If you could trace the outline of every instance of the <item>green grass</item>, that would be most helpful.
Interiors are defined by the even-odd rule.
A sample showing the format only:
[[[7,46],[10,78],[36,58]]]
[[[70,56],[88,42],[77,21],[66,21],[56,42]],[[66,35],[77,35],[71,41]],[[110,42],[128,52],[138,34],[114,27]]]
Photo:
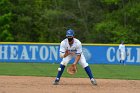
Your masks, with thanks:
[[[40,63],[0,63],[0,75],[18,76],[42,76],[51,77],[55,77],[57,73],[57,69],[59,66],[59,64]],[[96,78],[113,79],[125,79],[140,80],[140,65],[125,65],[127,66],[119,65],[109,65],[97,64],[93,64],[95,65],[90,65],[91,69],[94,74]],[[79,65],[78,66],[78,71],[75,75],[71,75],[67,74],[66,70],[64,71],[63,76],[63,77],[67,77],[78,78],[76,77],[86,78],[88,77],[83,68]]]

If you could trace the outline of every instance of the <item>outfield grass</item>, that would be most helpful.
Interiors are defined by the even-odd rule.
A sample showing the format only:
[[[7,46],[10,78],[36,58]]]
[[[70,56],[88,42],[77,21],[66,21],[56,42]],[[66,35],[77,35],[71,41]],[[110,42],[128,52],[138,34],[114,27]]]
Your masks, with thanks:
[[[0,63],[0,75],[18,76],[40,76],[55,77],[57,73],[57,69],[59,66],[59,64],[40,63]],[[109,65],[97,64],[93,64],[95,65],[90,65],[91,69],[93,72],[96,78],[113,79],[125,79],[140,80],[140,65],[125,65],[127,66],[120,65]],[[64,71],[63,76],[64,77],[71,77],[78,78],[76,77],[86,78],[88,77],[83,68],[79,65],[78,66],[78,73],[74,74],[76,75],[71,75],[67,74],[66,70]]]

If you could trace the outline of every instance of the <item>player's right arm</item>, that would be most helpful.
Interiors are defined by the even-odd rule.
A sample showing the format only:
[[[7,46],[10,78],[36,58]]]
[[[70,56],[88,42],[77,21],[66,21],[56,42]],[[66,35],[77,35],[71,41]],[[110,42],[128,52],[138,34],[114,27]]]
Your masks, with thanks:
[[[67,57],[70,53],[67,48],[66,43],[65,45],[65,41],[62,41],[60,45],[60,58],[63,58]]]
[[[119,57],[121,57],[121,45],[119,45]]]

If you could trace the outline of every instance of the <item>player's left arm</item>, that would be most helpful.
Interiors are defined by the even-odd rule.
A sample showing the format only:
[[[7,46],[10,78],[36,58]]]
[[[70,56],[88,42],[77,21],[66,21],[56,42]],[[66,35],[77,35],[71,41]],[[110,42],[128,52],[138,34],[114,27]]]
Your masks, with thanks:
[[[129,54],[126,46],[125,45],[125,50],[126,56],[129,56]]]
[[[77,45],[77,50],[76,55],[77,55],[73,64],[75,64],[76,65],[79,61],[81,57],[82,51],[82,46],[80,42],[79,43],[78,47]]]
[[[75,64],[76,65],[79,61],[81,57],[81,55],[77,55],[73,64]]]

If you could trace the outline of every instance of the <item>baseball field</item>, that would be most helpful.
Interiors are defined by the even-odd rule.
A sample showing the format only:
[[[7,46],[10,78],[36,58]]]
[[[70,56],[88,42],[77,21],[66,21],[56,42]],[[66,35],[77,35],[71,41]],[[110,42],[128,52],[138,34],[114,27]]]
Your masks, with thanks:
[[[0,93],[58,93],[107,93],[140,93],[140,66],[138,65],[121,65],[123,64],[116,65],[96,64],[90,65],[91,69],[93,72],[98,84],[97,86],[93,86],[90,82],[90,81],[84,70],[79,64],[78,67],[78,71],[75,75],[71,75],[67,74],[66,69],[64,72],[61,79],[60,84],[61,85],[52,85],[53,80],[54,80],[57,73],[57,69],[59,66],[59,64],[41,63],[0,63]]]

